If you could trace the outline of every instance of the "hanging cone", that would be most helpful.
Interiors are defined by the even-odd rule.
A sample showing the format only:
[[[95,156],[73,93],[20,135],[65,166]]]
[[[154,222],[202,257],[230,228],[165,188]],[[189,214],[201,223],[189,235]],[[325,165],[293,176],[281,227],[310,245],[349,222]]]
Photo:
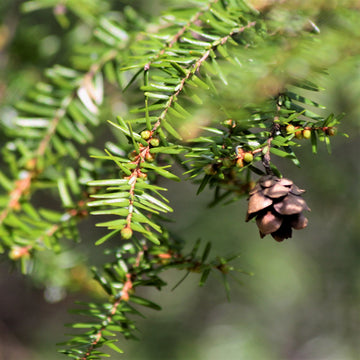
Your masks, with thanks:
[[[281,241],[292,236],[292,229],[301,230],[307,226],[308,220],[303,213],[304,210],[310,211],[305,201],[301,196],[305,191],[295,185],[292,180],[284,178],[280,178],[270,175],[261,177],[249,194],[248,210],[246,216],[246,222],[255,217],[261,238],[270,233],[276,241]]]

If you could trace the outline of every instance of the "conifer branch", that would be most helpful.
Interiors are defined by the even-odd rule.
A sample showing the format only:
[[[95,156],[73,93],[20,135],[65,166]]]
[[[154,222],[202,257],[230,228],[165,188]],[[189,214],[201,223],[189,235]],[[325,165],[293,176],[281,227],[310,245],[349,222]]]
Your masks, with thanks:
[[[95,338],[87,350],[85,354],[80,360],[85,360],[89,358],[92,354],[93,350],[97,347],[103,336],[103,333],[106,329],[108,324],[112,322],[112,318],[116,315],[117,310],[122,301],[128,302],[130,297],[129,293],[133,287],[133,284],[131,280],[131,274],[127,273],[126,276],[126,281],[124,285],[122,290],[122,294],[113,304],[106,319],[105,318],[104,324],[93,337]]]
[[[94,317],[98,323],[93,322],[88,333],[74,335],[73,339],[64,344],[71,345],[76,352],[71,349],[60,351],[79,360],[86,360],[98,355],[99,349],[110,343],[112,348],[119,352],[123,352],[109,339],[116,334],[110,334],[115,331],[123,333],[125,337],[131,337],[131,330],[130,321],[127,316],[128,312],[142,315],[133,309],[131,303],[140,305],[154,309],[161,310],[158,305],[148,300],[135,295],[138,288],[152,284],[159,289],[167,284],[158,275],[166,270],[172,268],[201,274],[200,285],[204,284],[211,272],[215,270],[226,276],[229,272],[238,271],[229,263],[238,257],[233,255],[228,258],[218,257],[210,261],[206,261],[211,248],[208,243],[202,254],[198,255],[199,242],[195,244],[193,250],[187,255],[183,254],[181,245],[174,242],[163,239],[161,247],[153,244],[149,245],[143,243],[141,250],[134,251],[135,247],[129,243],[116,250],[118,259],[114,262],[106,265],[106,270],[102,274],[95,271],[96,277],[107,293],[109,297],[105,307],[106,314],[95,311],[95,307],[92,303],[88,313],[86,309],[81,310],[81,314]],[[110,278],[118,284],[111,284]],[[119,292],[119,282],[121,284]]]
[[[90,70],[83,74],[82,79],[78,80],[79,85],[71,91],[71,93],[63,98],[60,103],[60,107],[55,112],[53,118],[49,121],[49,125],[46,131],[34,152],[33,157],[29,159],[26,165],[26,170],[23,178],[14,182],[14,188],[9,193],[9,201],[0,214],[0,227],[8,215],[8,214],[14,210],[20,210],[21,206],[20,202],[23,196],[30,194],[33,181],[44,171],[44,166],[38,166],[39,161],[45,156],[45,152],[50,146],[53,137],[57,131],[57,128],[61,120],[66,114],[71,103],[77,96],[78,90],[84,87],[87,91],[91,91],[91,83],[93,78],[101,69],[105,63],[114,59],[118,55],[119,51],[115,50],[111,50],[103,55],[98,61],[91,65]]]
[[[252,191],[255,185],[254,178],[268,173],[280,178],[283,173],[273,164],[277,156],[299,165],[295,149],[308,143],[315,154],[320,140],[330,149],[330,137],[335,135],[340,118],[332,114],[325,116],[317,110],[323,107],[312,99],[312,92],[319,91],[321,87],[302,77],[311,77],[315,68],[324,66],[304,52],[314,49],[313,36],[303,26],[309,23],[308,14],[298,14],[297,25],[292,29],[290,13],[280,4],[270,4],[266,11],[273,11],[279,5],[282,12],[279,18],[254,9],[241,0],[203,0],[170,12],[170,25],[155,25],[156,30],[144,35],[137,31],[148,27],[131,24],[124,32],[113,17],[101,18],[95,35],[100,42],[99,48],[89,43],[75,59],[73,69],[56,66],[48,71],[51,85],[40,83],[27,102],[17,107],[26,117],[18,117],[7,130],[20,144],[13,141],[4,150],[13,181],[0,171],[0,184],[9,196],[0,196],[0,237],[12,260],[27,259],[37,250],[55,247],[59,238],[77,238],[76,225],[87,214],[115,217],[95,224],[109,229],[106,235],[96,240],[95,245],[101,245],[110,238],[121,235],[121,246],[109,244],[106,251],[114,255],[115,260],[105,261],[99,270],[93,269],[94,278],[106,293],[104,300],[87,304],[78,312],[86,316],[87,320],[70,325],[78,331],[66,344],[69,348],[62,353],[79,360],[99,359],[107,355],[99,351],[107,346],[112,350],[123,352],[114,344],[119,334],[131,339],[136,328],[129,315],[142,315],[133,306],[139,305],[158,310],[160,306],[147,299],[138,296],[138,290],[146,285],[160,290],[166,283],[159,277],[162,272],[175,268],[186,273],[200,273],[199,286],[203,285],[211,272],[220,272],[227,290],[226,274],[236,269],[228,263],[238,256],[218,257],[208,261],[210,242],[198,256],[200,240],[187,255],[183,246],[171,237],[164,226],[162,214],[172,212],[169,201],[162,193],[168,189],[157,185],[157,178],[180,180],[171,170],[173,158],[187,167],[189,180],[199,185],[198,194],[207,187],[214,189],[214,198],[210,205],[236,200]],[[113,126],[122,132],[116,143],[107,143],[105,153],[89,147],[95,132],[91,125],[98,125],[102,115],[100,109],[104,94],[103,79],[130,91],[129,102],[123,94],[121,100],[131,110]],[[33,206],[29,198],[40,185],[48,189],[57,187],[65,211],[55,212]],[[195,135],[183,136],[183,129],[191,120],[196,122],[199,108],[206,117],[206,124],[190,123],[196,128]],[[77,150],[86,147],[93,161],[78,157]],[[346,48],[338,46],[323,46],[323,51]],[[268,197],[264,185],[264,207],[261,212],[267,208]],[[24,125],[24,136],[15,132]],[[63,157],[72,160],[71,164],[60,161]],[[204,91],[210,101],[204,105]],[[143,81],[136,80],[141,73],[144,77]],[[90,187],[88,192],[83,191],[85,185]]]
[[[167,50],[172,48],[179,40],[181,37],[189,27],[190,26],[198,21],[201,16],[202,15],[207,11],[215,4],[220,0],[210,0],[205,8],[196,13],[188,22],[188,23],[178,30],[178,32],[174,35],[173,35],[171,40],[167,42],[165,46],[152,58],[150,60],[146,65],[145,63],[144,70],[146,71],[150,69],[151,64],[161,57],[163,55],[164,55]]]
[[[242,26],[232,30],[229,34],[213,42],[198,60],[193,64],[191,68],[185,71],[185,74],[180,81],[175,92],[167,100],[165,108],[158,117],[152,128],[146,141],[147,145],[145,146],[141,144],[139,146],[139,153],[137,154],[132,162],[135,166],[131,171],[131,175],[126,177],[130,185],[129,192],[129,198],[128,213],[126,217],[126,225],[122,232],[128,236],[132,235],[131,225],[134,209],[134,192],[138,178],[142,176],[141,165],[145,162],[147,157],[150,156],[150,146],[151,140],[165,118],[170,108],[171,108],[178,97],[184,89],[187,82],[195,73],[199,71],[201,66],[209,57],[212,51],[218,47],[225,45],[228,40],[236,34],[242,33],[246,29],[250,28],[256,25],[256,21],[253,21],[244,26]],[[144,69],[145,72],[150,71],[150,62],[147,67],[146,65]],[[176,37],[178,39],[183,32],[179,32]]]

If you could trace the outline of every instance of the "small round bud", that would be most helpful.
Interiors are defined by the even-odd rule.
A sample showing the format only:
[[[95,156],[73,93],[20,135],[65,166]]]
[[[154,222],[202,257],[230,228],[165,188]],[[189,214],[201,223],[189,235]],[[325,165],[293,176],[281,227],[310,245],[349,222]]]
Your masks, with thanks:
[[[144,140],[148,140],[151,136],[151,131],[147,130],[143,130],[145,131],[142,131],[140,135],[141,135],[141,136]]]
[[[244,159],[241,158],[237,159],[236,164],[236,165],[238,168],[242,168],[244,165],[243,160]]]
[[[25,167],[27,170],[31,171],[35,169],[36,165],[36,160],[37,159],[34,158],[30,159],[30,160],[26,162]]]
[[[10,250],[9,255],[8,255],[10,259],[15,261],[20,259],[21,258],[27,258],[30,256],[28,247],[24,247],[16,246]]]
[[[291,134],[295,132],[295,129],[294,125],[290,124],[289,123],[286,127],[286,132],[289,134]]]
[[[337,131],[337,129],[333,127],[330,127],[326,129],[326,133],[328,136],[332,136],[336,135]]]
[[[303,138],[308,139],[312,138],[311,137],[311,130],[307,129],[306,129],[304,130],[303,130],[302,134]]]
[[[123,227],[125,228],[121,229],[121,236],[124,240],[128,240],[132,237],[133,233],[132,229],[129,227]]]
[[[301,130],[299,130],[295,132],[295,137],[298,139],[303,139],[303,134]]]
[[[254,158],[253,154],[250,152],[246,152],[243,157],[244,161],[248,163],[252,162]]]
[[[222,123],[226,126],[233,126],[234,124],[234,123],[232,119],[228,119],[226,120]]]
[[[148,152],[147,154],[146,152],[145,159],[147,162],[153,162],[155,161],[155,157],[150,153]]]
[[[155,147],[159,146],[160,142],[160,140],[158,138],[154,137],[150,140],[150,144],[154,147]]]

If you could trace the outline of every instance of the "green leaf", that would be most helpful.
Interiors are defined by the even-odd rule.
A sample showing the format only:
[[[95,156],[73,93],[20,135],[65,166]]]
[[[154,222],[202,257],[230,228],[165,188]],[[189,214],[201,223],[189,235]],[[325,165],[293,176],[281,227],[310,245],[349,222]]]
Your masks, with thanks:
[[[312,82],[308,80],[303,79],[301,82],[295,84],[297,87],[312,91],[316,91],[316,92],[321,90],[325,90],[324,88],[320,87]]]
[[[141,224],[133,222],[131,225],[131,228],[135,231],[137,231],[143,234],[145,237],[156,245],[160,245],[160,242],[156,235],[149,231],[144,228]]]
[[[148,218],[142,214],[140,213],[133,213],[132,218],[135,221],[142,222],[140,223],[145,223],[152,227],[155,230],[161,233],[162,232],[161,227],[153,222]]]
[[[227,276],[226,277],[226,273],[225,275],[224,273],[222,277],[224,286],[226,293],[226,295],[229,302],[230,300],[230,287]]]
[[[190,38],[188,38],[184,36],[184,37],[181,38],[182,42],[187,43],[198,46],[198,47],[206,49],[211,47],[211,43],[204,41],[195,40]]]
[[[196,194],[199,195],[205,188],[207,184],[211,178],[213,176],[209,175],[205,175],[202,180]]]
[[[293,92],[288,91],[286,94],[287,95],[292,99],[304,104],[309,105],[323,109],[325,109],[325,106],[323,106],[316,102],[304,97]]]
[[[330,140],[329,136],[325,135],[324,139],[325,141],[326,147],[329,154],[333,153],[332,152],[331,147]]]
[[[0,171],[0,183],[5,190],[10,191],[13,189],[13,183],[5,176],[3,172]]]
[[[118,161],[116,157],[115,157],[107,150],[105,150],[105,151],[109,156],[119,167],[125,174],[125,175],[130,176],[132,174],[131,170],[130,170],[119,161]]]
[[[64,178],[60,178],[57,182],[59,194],[61,198],[62,202],[65,207],[71,207],[73,206],[73,202],[67,188],[65,179]]]
[[[125,92],[135,81],[140,74],[144,71],[143,66],[136,65],[135,67],[137,68],[140,67],[140,69],[132,76],[127,85],[123,88],[123,92]],[[123,68],[122,70],[124,70]]]
[[[184,147],[176,145],[172,145],[174,146],[160,147],[155,147],[150,149],[150,152],[152,153],[156,153],[173,154],[179,154],[182,152],[186,151],[186,149]]]
[[[221,9],[217,10],[216,11],[213,7],[209,9],[218,19],[227,24],[233,27],[240,25],[234,21],[233,22],[230,18],[229,20],[229,14],[220,10]]]
[[[150,195],[150,194],[145,193],[141,195],[141,198],[146,200],[150,203],[156,206],[166,212],[172,212],[173,210],[172,208],[163,202]]]
[[[197,239],[197,240],[194,245],[193,249],[192,249],[190,254],[191,258],[195,258],[196,255],[201,243],[201,239]]]
[[[163,119],[162,118],[161,124],[169,134],[170,134],[177,139],[182,140],[182,138],[180,134],[173,128],[167,120]]]
[[[90,195],[92,199],[93,198],[99,198],[103,199],[108,198],[128,198],[130,193],[121,191],[120,192],[102,193],[98,194],[94,194]]]
[[[211,62],[214,67],[214,69],[217,74],[226,87],[228,84],[228,82],[225,77],[221,68],[218,64],[215,58],[215,54],[211,59]]]
[[[122,350],[118,347],[112,342],[109,341],[104,344],[109,347],[111,349],[117,352],[118,353],[123,353],[123,350]]]
[[[128,184],[128,180],[126,179],[109,179],[107,180],[96,180],[90,181],[86,184],[89,186],[114,186]]]
[[[187,74],[185,70],[179,65],[175,62],[173,61],[169,61],[170,65],[178,72],[180,76],[186,76]]]
[[[201,88],[205,90],[209,90],[209,85],[200,79],[198,76],[194,75],[191,78],[192,81]]]
[[[155,310],[161,310],[161,307],[153,302],[149,300],[145,299],[144,298],[133,295],[131,295],[130,298],[131,301],[137,304],[154,309]]]
[[[139,149],[139,145],[135,139],[135,135],[132,129],[131,123],[129,122],[127,122],[127,126],[129,131],[128,134],[131,137],[135,151],[136,151],[138,154],[140,150]]]
[[[160,93],[145,92],[144,95],[150,98],[156,99],[159,100],[168,100],[170,96],[169,95],[159,94]]]
[[[111,238],[116,234],[121,231],[119,230],[121,229],[116,229],[102,237],[95,242],[95,245],[99,245],[103,243]]]
[[[176,181],[180,181],[180,178],[174,174],[166,170],[162,167],[157,166],[149,163],[142,163],[142,167],[153,170],[154,171],[160,175],[168,179]]]
[[[113,198],[111,199],[106,199],[89,202],[87,205],[91,207],[96,206],[108,205],[109,206],[127,206],[129,205],[129,201],[128,199],[118,198]]]
[[[316,131],[311,131],[311,140],[312,150],[313,154],[316,154],[317,152],[317,136]]]
[[[270,148],[270,152],[277,156],[284,158],[292,158],[296,157],[293,153],[289,153],[278,148],[272,147]]]
[[[204,285],[207,279],[211,272],[211,268],[208,268],[204,270],[202,274],[200,279],[199,284],[200,287]]]
[[[132,113],[136,113],[145,112],[147,109],[149,112],[152,111],[161,110],[165,108],[166,107],[166,103],[160,103],[158,104],[153,104],[149,106],[143,108],[139,108],[133,109],[129,112]]]
[[[211,250],[211,243],[209,242],[207,243],[202,256],[201,261],[203,263],[205,262]]]

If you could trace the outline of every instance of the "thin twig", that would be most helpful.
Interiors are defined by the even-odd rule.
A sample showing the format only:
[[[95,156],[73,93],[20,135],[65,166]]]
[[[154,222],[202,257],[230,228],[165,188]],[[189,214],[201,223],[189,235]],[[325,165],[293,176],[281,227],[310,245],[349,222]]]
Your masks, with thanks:
[[[265,169],[267,175],[274,175],[270,165],[271,161],[270,150],[272,145],[272,141],[280,129],[280,125],[278,121],[279,117],[278,113],[280,109],[280,105],[277,105],[276,116],[275,114],[271,129],[269,138],[267,140],[267,150],[263,157],[262,162]]]

